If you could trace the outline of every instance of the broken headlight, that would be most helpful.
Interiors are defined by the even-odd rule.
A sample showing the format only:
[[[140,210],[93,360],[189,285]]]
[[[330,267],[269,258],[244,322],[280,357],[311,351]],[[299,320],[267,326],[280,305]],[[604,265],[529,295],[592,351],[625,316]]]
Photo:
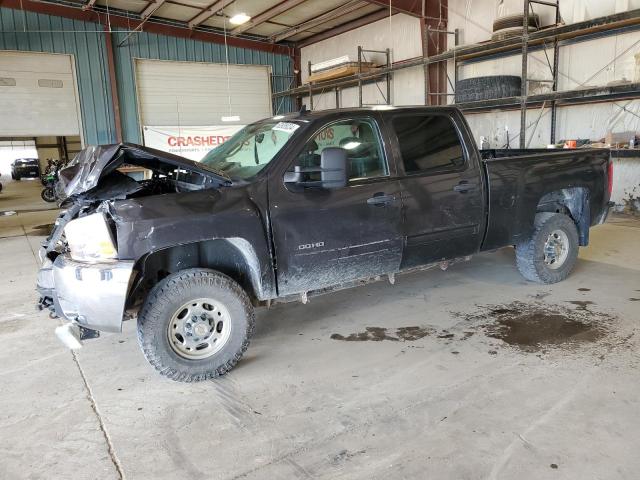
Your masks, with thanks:
[[[68,245],[72,259],[79,261],[92,262],[114,259],[117,259],[117,252],[113,238],[105,217],[103,212],[91,214],[71,221],[65,226],[64,232]]]

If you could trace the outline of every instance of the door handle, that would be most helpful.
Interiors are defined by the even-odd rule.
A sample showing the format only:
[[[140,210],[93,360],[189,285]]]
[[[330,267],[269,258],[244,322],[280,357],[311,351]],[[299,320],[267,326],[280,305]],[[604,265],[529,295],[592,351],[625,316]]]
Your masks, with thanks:
[[[383,192],[377,192],[371,197],[367,200],[367,204],[377,206],[382,206],[387,205],[395,201],[395,197],[391,195],[387,195]]]
[[[471,184],[467,181],[463,180],[453,187],[453,191],[460,193],[465,193],[471,190],[473,190],[477,187],[475,185]]]

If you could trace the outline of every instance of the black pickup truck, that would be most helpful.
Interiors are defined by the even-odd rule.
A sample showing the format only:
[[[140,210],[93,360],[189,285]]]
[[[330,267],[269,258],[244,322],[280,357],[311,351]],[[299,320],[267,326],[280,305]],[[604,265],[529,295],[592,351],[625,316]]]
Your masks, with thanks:
[[[39,306],[69,321],[56,332],[66,345],[75,348],[99,331],[120,332],[124,319],[137,317],[138,339],[146,358],[161,374],[178,381],[196,381],[223,375],[236,364],[247,347],[254,328],[254,307],[278,300],[307,300],[309,296],[382,278],[392,281],[398,272],[440,265],[484,251],[515,245],[519,271],[530,281],[552,283],[564,279],[575,265],[579,246],[588,245],[590,227],[604,222],[608,213],[612,174],[609,151],[590,149],[552,151],[478,150],[463,115],[455,108],[410,107],[304,112],[270,118],[249,125],[198,162],[133,144],[88,147],[59,173],[64,209],[41,251],[43,264],[38,276]],[[148,180],[136,181],[117,170],[123,164],[139,165],[153,172]]]

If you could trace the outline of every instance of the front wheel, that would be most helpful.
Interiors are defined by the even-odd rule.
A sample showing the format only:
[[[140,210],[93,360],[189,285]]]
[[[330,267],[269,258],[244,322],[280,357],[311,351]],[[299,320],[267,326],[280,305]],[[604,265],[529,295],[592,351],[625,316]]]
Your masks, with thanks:
[[[163,375],[175,381],[191,382],[205,380],[223,375],[234,367],[248,347],[255,323],[253,308],[246,292],[232,279],[217,271],[205,269],[188,269],[168,276],[156,285],[148,295],[138,317],[138,341],[148,362]]]
[[[573,269],[577,260],[578,252],[578,233],[574,221],[567,215],[556,213],[543,212],[536,215],[534,225],[534,232],[530,239],[516,246],[516,258],[519,271],[528,280],[546,284],[556,283],[565,279]]]

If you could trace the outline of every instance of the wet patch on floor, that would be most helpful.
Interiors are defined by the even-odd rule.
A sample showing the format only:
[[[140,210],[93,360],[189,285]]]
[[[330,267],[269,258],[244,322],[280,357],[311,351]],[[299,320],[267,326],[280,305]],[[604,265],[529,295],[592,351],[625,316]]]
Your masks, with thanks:
[[[552,294],[548,292],[539,292],[537,293],[532,295],[528,295],[528,296],[537,300],[542,300],[548,296]]]
[[[20,330],[26,326],[26,322],[22,320],[13,319],[15,320],[9,320],[0,322],[0,335],[4,334],[13,333]]]
[[[572,309],[561,305],[550,305],[537,302],[529,303],[516,301],[506,305],[483,306],[479,312],[462,316],[468,320],[477,323],[477,328],[483,331],[487,337],[501,341],[510,346],[525,352],[544,352],[554,348],[572,349],[583,345],[596,343],[605,338],[610,332],[612,316],[606,314],[592,311],[586,307],[595,303],[588,301],[584,302],[570,301],[579,308]]]
[[[351,342],[378,341],[413,341],[418,340],[434,333],[434,329],[430,327],[410,326],[408,327],[402,327],[394,329],[389,329],[382,327],[366,327],[364,332],[352,333],[346,336],[337,333],[331,334],[330,339]]]
[[[45,224],[34,226],[31,227],[31,232],[35,232],[39,235],[44,235],[48,236],[50,234],[54,227],[54,223],[48,223],[50,224]]]
[[[588,301],[574,300],[572,301],[568,301],[566,302],[577,306],[577,309],[583,311],[587,311],[589,305],[594,305],[596,304],[592,301],[586,300]]]

